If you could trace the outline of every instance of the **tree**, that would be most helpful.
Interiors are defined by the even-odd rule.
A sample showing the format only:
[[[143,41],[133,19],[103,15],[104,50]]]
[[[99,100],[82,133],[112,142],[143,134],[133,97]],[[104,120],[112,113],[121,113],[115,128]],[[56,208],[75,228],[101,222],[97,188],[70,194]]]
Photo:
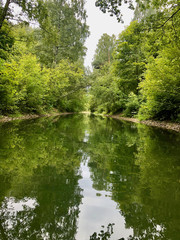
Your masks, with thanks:
[[[125,94],[129,94],[131,92],[137,93],[137,89],[141,74],[142,74],[145,68],[145,59],[144,54],[142,50],[142,40],[141,25],[136,21],[134,21],[119,35],[113,57],[114,57],[113,68],[113,72],[118,78],[118,82],[120,90],[122,90]]]
[[[86,23],[86,12],[84,8],[84,0],[78,1],[72,1],[67,2],[66,0],[61,1],[59,0],[50,1],[46,1],[46,6],[48,18],[39,20],[41,30],[37,32],[37,37],[39,40],[36,46],[36,52],[39,57],[41,62],[47,66],[51,67],[59,63],[60,60],[64,59],[68,59],[73,62],[83,58],[84,57],[86,48],[84,46],[85,41],[89,34],[88,27]]]
[[[154,118],[164,120],[174,120],[179,119],[180,113],[180,80],[179,82],[180,73],[179,68],[180,70],[179,62],[180,56],[180,52],[178,46],[168,46],[170,47],[163,49],[165,50],[160,51],[159,56],[155,59],[152,57],[147,66],[147,70],[145,73],[145,78],[140,84],[141,93],[144,101],[141,106],[139,114],[140,118],[145,119]]]
[[[4,4],[3,4],[1,0],[0,5],[0,31],[5,21],[5,20],[9,20],[14,19],[15,13],[13,12],[12,5],[14,4],[21,8],[21,13],[23,13],[27,16],[29,20],[31,20],[39,18],[41,14],[45,17],[44,12],[43,4],[44,4],[43,0],[32,0],[34,1],[23,0],[17,1],[19,0],[6,0]],[[22,20],[21,17],[21,15],[19,15],[17,20]]]
[[[96,50],[95,59],[93,63],[94,68],[100,68],[99,72],[99,76],[97,75],[94,80],[91,91],[92,96],[90,105],[92,111],[104,112],[108,113],[112,112],[113,113],[127,109],[125,112],[126,115],[131,116],[136,114],[138,110],[139,106],[138,97],[134,94],[137,94],[138,90],[138,84],[140,80],[141,75],[145,69],[145,58],[144,53],[142,47],[143,35],[141,32],[142,28],[141,24],[136,21],[134,21],[120,34],[118,38],[115,43],[115,39],[113,36],[112,38],[105,34],[100,39]],[[105,70],[107,67],[108,57],[108,51],[107,51],[109,44],[113,52],[111,56],[112,60],[111,64],[109,63],[109,67],[107,71]]]
[[[112,60],[112,55],[115,45],[115,39],[116,41],[115,35],[109,36],[108,34],[104,33],[99,40],[97,46],[95,53],[93,63],[92,61],[92,65],[95,69],[99,69],[100,68],[107,63],[109,63],[110,64]]]
[[[30,54],[25,54],[19,57],[13,58],[13,56],[9,62],[3,62],[1,72],[0,87],[0,109],[3,114],[9,113],[13,113],[17,111],[28,112],[39,112],[43,109],[45,92],[47,91],[47,79],[48,81],[47,75],[44,75],[44,71],[41,71],[41,67],[37,62],[37,58]]]
[[[14,38],[13,33],[11,27],[11,25],[6,21],[3,25],[3,26],[0,30],[0,58],[5,59],[7,59],[8,55],[8,54],[10,51],[14,43]]]
[[[77,64],[68,62],[70,61],[65,60],[61,60],[56,66],[56,67],[50,70],[49,93],[48,91],[47,99],[51,104],[51,105],[60,110],[73,111],[77,111],[82,110],[84,104],[83,99],[84,91],[87,85],[87,84],[84,80],[83,71]]]
[[[92,83],[90,91],[90,109],[92,112],[109,113],[114,113],[118,111],[123,109],[125,106],[126,97],[124,93],[119,90],[118,85],[116,79],[111,73],[109,69],[104,70],[106,69],[101,68],[101,72],[102,73],[98,74],[95,72],[93,73],[94,77],[93,83]]]

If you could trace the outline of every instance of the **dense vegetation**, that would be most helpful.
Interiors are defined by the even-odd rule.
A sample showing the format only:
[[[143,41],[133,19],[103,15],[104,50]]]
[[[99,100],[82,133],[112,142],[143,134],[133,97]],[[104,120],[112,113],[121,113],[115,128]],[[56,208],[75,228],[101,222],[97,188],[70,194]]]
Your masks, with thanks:
[[[61,111],[83,111],[88,105],[92,112],[107,113],[121,113],[130,117],[135,116],[141,119],[154,119],[180,121],[180,10],[179,0],[172,1],[136,0],[135,8],[132,1],[97,0],[96,5],[104,12],[108,11],[112,15],[116,15],[118,20],[122,22],[122,15],[119,9],[122,4],[128,3],[128,7],[134,10],[134,19],[118,37],[103,34],[97,46],[93,62],[93,71],[87,78],[87,72],[82,64],[86,51],[84,44],[89,32],[86,22],[86,12],[84,8],[85,0],[53,0],[17,1],[9,0],[0,2],[0,115],[16,113],[41,113],[57,109]],[[19,8],[18,12],[13,10],[14,5]]]
[[[101,56],[101,66],[97,66],[97,64],[93,64],[94,69],[92,74],[93,84],[91,90],[91,100],[90,105],[91,111],[110,113],[122,112],[127,116],[137,116],[141,119],[154,119],[180,121],[180,37],[180,6],[178,1],[137,1],[136,8],[134,14],[134,19],[118,37],[115,44],[112,41],[111,48],[114,48],[113,55],[113,60],[110,62],[107,57],[108,46],[109,42],[107,36],[103,35],[99,41],[93,63],[97,63]],[[109,5],[105,4],[107,1],[97,1],[103,11],[107,10],[113,14],[113,1],[109,1]],[[121,12],[114,11],[118,18]],[[108,36],[110,40],[115,37]],[[103,61],[101,55],[104,56]],[[115,1],[120,3],[122,1]]]
[[[1,15],[0,22],[0,114],[29,113],[41,113],[56,109],[63,111],[78,111],[83,109],[86,83],[85,82],[83,62],[85,51],[84,43],[89,34],[88,27],[86,23],[86,12],[84,9],[84,0],[72,1],[41,1],[17,1],[15,6],[21,8],[21,12],[17,17],[15,11],[13,11],[14,1],[6,1],[6,4],[0,3],[0,11]]]

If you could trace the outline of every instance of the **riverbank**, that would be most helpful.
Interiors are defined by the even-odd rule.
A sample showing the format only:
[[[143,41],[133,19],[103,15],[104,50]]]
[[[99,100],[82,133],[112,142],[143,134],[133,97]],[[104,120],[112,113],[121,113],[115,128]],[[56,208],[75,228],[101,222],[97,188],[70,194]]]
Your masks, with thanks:
[[[124,117],[123,118],[121,114],[117,115],[105,115],[106,117],[110,117],[116,119],[122,120],[125,121],[129,121],[131,122],[144,124],[150,126],[159,127],[157,128],[162,128],[175,131],[178,132],[180,132],[180,124],[178,123],[167,122],[163,121],[147,120],[141,121],[135,118]],[[47,117],[64,115],[73,114],[72,112],[66,112],[62,113],[58,112],[52,112],[54,113],[38,114],[28,114],[17,116],[0,116],[0,123],[3,123],[15,120],[25,120],[38,118],[43,117]],[[91,112],[83,112],[81,113],[88,114]]]
[[[175,131],[178,132],[180,132],[180,125],[179,123],[175,123],[162,121],[149,120],[145,120],[141,121],[135,118],[122,117],[121,115],[107,115],[107,116],[112,118],[126,121],[130,121],[131,122],[144,124],[150,126],[159,127],[157,128],[162,128]]]
[[[72,114],[71,112],[67,113],[69,112],[62,113],[58,112],[52,112],[54,113],[38,114],[28,114],[17,116],[9,115],[11,116],[0,116],[0,123],[3,123],[15,120],[25,120],[38,118],[43,117],[47,117],[56,116],[65,115]]]

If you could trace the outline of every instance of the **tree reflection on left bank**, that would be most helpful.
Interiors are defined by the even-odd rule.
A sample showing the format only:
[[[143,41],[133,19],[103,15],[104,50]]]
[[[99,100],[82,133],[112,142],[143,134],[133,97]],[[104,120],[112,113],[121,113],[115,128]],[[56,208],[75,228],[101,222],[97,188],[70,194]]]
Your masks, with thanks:
[[[82,197],[82,191],[78,184],[78,180],[80,179],[79,168],[81,157],[81,151],[79,151],[83,142],[84,130],[79,116],[76,118],[66,117],[65,121],[48,120],[44,119],[27,122],[13,123],[6,124],[0,129],[2,138],[0,145],[0,167],[1,171],[0,176],[1,181],[0,192],[0,235],[2,239],[14,240],[15,239],[60,239],[64,240],[75,239],[79,209]],[[70,125],[68,121],[72,121]]]

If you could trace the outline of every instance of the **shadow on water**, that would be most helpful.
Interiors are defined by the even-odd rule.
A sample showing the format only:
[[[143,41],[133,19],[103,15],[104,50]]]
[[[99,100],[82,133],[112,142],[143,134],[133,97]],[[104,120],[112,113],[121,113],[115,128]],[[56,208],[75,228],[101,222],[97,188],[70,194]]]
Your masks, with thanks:
[[[101,117],[82,115],[70,115],[58,117],[38,119],[34,120],[9,122],[0,126],[0,239],[14,240],[29,239],[94,240],[118,239],[139,240],[157,240],[180,240],[179,210],[180,206],[179,172],[180,168],[180,150],[179,146],[180,138],[178,134],[141,125],[136,125],[132,123],[126,123]],[[84,155],[88,156],[87,166],[89,170],[92,183],[92,188],[98,192],[97,199],[103,198],[102,193],[107,192],[107,198],[116,203],[117,210],[124,220],[124,229],[132,229],[132,234],[123,232],[116,222],[108,224],[100,221],[96,229],[84,239],[76,239],[77,233],[83,230],[78,227],[81,208],[85,196],[79,184],[82,174],[80,166]]]

